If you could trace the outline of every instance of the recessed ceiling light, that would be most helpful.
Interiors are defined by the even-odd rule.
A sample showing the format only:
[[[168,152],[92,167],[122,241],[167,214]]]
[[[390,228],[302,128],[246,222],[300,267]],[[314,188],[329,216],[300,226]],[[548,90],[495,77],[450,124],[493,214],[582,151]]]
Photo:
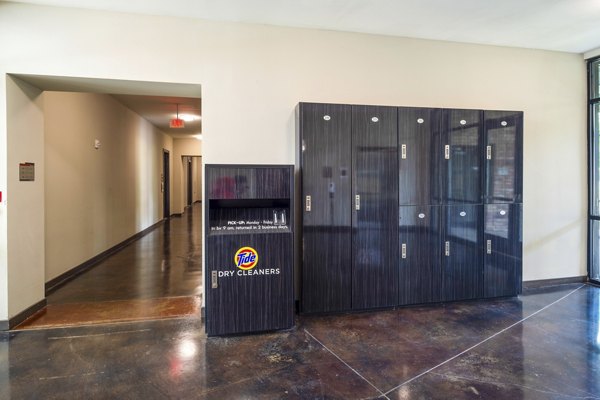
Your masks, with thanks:
[[[202,140],[202,135],[200,134],[196,134],[198,135],[193,135],[194,138],[198,140]]]

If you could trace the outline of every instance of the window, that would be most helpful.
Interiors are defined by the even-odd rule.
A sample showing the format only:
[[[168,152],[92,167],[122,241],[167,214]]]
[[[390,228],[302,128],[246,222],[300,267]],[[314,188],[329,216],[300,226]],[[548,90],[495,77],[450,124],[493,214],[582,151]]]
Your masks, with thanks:
[[[588,261],[588,273],[590,280],[600,284],[600,58],[593,59],[588,62],[589,102],[589,169],[588,173],[589,185],[589,208],[588,237],[589,242]]]

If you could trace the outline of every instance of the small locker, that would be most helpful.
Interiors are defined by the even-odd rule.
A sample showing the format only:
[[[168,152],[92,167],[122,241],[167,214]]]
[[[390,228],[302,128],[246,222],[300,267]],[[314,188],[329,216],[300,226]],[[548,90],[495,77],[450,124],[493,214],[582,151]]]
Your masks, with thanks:
[[[441,301],[442,270],[441,265],[441,250],[442,234],[440,224],[440,206],[422,205],[424,206],[401,206],[399,218],[400,224],[400,244],[401,256],[399,266],[399,304],[403,305],[436,302]]]
[[[440,152],[441,146],[440,138],[441,130],[441,109],[399,107],[398,112],[398,128],[400,156],[399,161],[399,205],[431,205],[440,203],[441,167],[443,159]]]
[[[484,206],[484,242],[485,246],[484,291],[484,297],[515,296],[521,293],[522,277],[522,204],[488,204]]]
[[[482,251],[483,233],[483,205],[443,205],[443,240],[441,244],[443,253],[442,260],[442,285],[443,289],[442,300],[446,301],[479,298],[483,297],[483,255]]]
[[[443,156],[442,171],[442,204],[475,204],[482,203],[482,143],[483,139],[482,130],[481,111],[475,110],[443,109],[442,114],[442,141],[443,149],[439,156]]]
[[[523,144],[522,125],[523,113],[511,111],[484,111],[485,129],[485,153],[486,157],[485,164],[485,182],[484,187],[486,203],[522,203],[522,148]]]

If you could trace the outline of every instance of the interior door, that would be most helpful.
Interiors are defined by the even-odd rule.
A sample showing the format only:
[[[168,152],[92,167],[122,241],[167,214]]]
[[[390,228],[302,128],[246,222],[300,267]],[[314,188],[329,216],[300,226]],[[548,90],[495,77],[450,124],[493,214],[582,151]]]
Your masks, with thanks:
[[[352,309],[358,309],[384,307],[396,305],[398,300],[398,186],[398,162],[397,107],[352,106],[352,113],[353,206],[354,204],[352,250],[353,254],[352,267]]]
[[[301,103],[299,120],[301,135],[303,225],[302,312],[321,312],[347,310],[351,309],[352,254],[349,247],[352,242],[351,199],[352,195],[351,168],[351,107],[346,105],[317,104]]]

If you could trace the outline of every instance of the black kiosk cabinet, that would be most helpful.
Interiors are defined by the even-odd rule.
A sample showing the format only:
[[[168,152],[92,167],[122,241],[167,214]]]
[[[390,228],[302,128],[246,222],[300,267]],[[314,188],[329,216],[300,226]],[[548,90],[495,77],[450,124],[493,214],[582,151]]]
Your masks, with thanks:
[[[294,323],[293,266],[293,166],[257,165],[205,165],[206,196],[205,209],[206,231],[205,268],[206,318],[206,331],[209,336],[237,334],[291,328]]]

